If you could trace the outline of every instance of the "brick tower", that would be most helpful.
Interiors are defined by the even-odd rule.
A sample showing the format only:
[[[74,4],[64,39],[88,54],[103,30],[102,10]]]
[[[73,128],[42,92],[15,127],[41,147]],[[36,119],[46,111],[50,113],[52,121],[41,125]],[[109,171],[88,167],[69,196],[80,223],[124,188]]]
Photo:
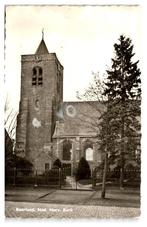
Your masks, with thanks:
[[[52,136],[54,132],[56,121],[56,112],[60,104],[63,100],[63,68],[57,58],[56,53],[49,53],[44,40],[44,36],[42,39],[37,49],[35,54],[31,55],[21,55],[21,92],[19,108],[19,112],[17,120],[16,137],[16,152],[18,156],[24,157],[31,161],[36,168],[44,170],[45,168],[49,168],[49,163],[51,163],[54,158],[54,154],[52,148]]]

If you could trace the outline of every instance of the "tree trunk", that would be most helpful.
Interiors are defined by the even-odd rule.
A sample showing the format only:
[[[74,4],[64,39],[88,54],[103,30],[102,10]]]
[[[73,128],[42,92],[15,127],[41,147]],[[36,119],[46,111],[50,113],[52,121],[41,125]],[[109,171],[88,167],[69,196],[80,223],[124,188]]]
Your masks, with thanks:
[[[121,136],[121,147],[120,162],[120,189],[123,188],[124,184],[123,186],[124,178],[124,161],[125,147],[125,141],[124,136],[125,138],[124,125],[124,116],[122,116],[122,121]]]
[[[107,170],[107,151],[105,155],[104,168],[103,173],[102,186],[101,198],[104,199],[105,199],[106,186],[106,182]]]
[[[124,178],[124,171],[123,164],[121,162],[120,175],[120,189],[122,189],[124,185],[123,186]],[[120,161],[123,162],[123,158],[121,157],[122,160]]]
[[[108,152],[108,115],[107,114],[109,113],[106,113],[106,145],[105,150],[106,148],[105,152],[105,156],[104,165],[103,173],[102,186],[101,198],[104,199],[105,198],[106,186],[106,182],[107,170],[107,166]],[[108,112],[108,109],[107,110]]]

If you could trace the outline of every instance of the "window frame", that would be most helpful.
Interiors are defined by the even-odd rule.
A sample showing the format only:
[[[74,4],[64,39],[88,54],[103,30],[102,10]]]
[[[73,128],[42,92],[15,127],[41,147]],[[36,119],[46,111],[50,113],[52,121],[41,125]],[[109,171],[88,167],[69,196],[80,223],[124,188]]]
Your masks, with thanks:
[[[42,67],[38,66],[34,66],[36,67],[33,67],[32,72],[32,86],[38,85],[37,86],[43,85],[43,71]]]

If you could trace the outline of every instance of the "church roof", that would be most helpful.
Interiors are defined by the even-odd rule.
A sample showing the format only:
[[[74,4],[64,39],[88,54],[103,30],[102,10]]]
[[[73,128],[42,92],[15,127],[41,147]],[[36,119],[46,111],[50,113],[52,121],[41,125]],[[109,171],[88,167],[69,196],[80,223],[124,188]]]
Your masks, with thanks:
[[[99,118],[101,114],[104,110],[105,109],[105,105],[99,102],[93,101],[94,102],[89,101],[91,102],[63,102],[57,115],[58,119],[60,119],[56,123],[56,127],[53,138],[58,138],[74,136],[91,137],[95,137],[99,130],[98,128],[99,122]]]
[[[49,54],[49,52],[43,38],[42,39],[35,53],[36,54]]]

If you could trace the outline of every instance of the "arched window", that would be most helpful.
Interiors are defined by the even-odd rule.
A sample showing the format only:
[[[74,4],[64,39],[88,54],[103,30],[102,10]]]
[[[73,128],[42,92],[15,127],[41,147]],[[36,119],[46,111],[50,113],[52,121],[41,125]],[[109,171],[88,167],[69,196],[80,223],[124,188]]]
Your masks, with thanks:
[[[86,160],[89,161],[93,161],[93,149],[89,147],[89,149],[88,147],[85,151]]]
[[[62,158],[63,160],[67,160],[70,161],[71,160],[72,146],[71,142],[67,140],[66,139],[63,143],[63,153]]]
[[[32,83],[32,85],[42,85],[43,84],[43,80],[42,75],[43,71],[41,67],[37,66],[33,68]]]
[[[39,75],[42,75],[42,68],[39,68]]]
[[[84,144],[84,149],[85,157],[87,161],[93,161],[93,145],[91,141],[86,141],[85,146]]]
[[[33,68],[33,75],[36,75],[37,73],[37,72],[36,68]]]
[[[32,85],[36,85],[37,83],[37,69],[35,68],[33,68],[32,82]]]

